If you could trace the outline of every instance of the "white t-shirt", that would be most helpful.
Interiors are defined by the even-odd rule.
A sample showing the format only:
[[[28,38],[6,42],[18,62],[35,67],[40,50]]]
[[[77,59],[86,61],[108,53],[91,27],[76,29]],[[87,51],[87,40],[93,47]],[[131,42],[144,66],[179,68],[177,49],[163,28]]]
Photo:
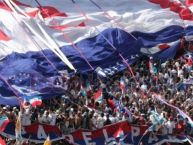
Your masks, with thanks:
[[[32,114],[30,113],[31,114],[27,114],[25,115],[26,121],[26,125],[31,125],[31,118]]]
[[[38,115],[38,122],[40,123],[44,123],[42,122],[43,116]]]
[[[93,124],[92,129],[95,130],[96,129],[97,121],[97,119],[93,117],[91,120],[92,122],[92,126]]]
[[[49,115],[43,115],[42,118],[42,123],[50,124],[51,118],[50,119]]]
[[[141,86],[141,90],[146,91],[147,90],[147,86],[148,85],[144,84],[142,85]]]
[[[50,125],[55,125],[56,123],[56,121],[57,115],[54,113],[50,114],[49,115],[50,121]]]
[[[21,115],[21,122],[22,126],[26,126],[31,125],[31,114],[29,113],[30,114],[25,113]]]
[[[173,70],[172,68],[171,73],[176,74],[177,72],[174,68]]]
[[[165,79],[169,78],[169,77],[168,73],[165,73],[164,76]]]
[[[104,125],[105,119],[102,117],[98,117],[97,122],[97,128],[102,128]]]
[[[167,130],[168,128],[168,133],[171,134],[173,133],[173,129],[175,128],[175,122],[173,121],[168,121],[166,124]]]
[[[178,71],[178,77],[181,75],[183,75],[183,71],[184,70],[180,69]]]
[[[111,116],[109,119],[111,120],[112,124],[118,122],[118,118]]]
[[[106,106],[105,108],[105,112],[107,112],[111,110],[111,108]]]
[[[179,62],[176,62],[175,65],[177,67],[181,66],[180,65]]]

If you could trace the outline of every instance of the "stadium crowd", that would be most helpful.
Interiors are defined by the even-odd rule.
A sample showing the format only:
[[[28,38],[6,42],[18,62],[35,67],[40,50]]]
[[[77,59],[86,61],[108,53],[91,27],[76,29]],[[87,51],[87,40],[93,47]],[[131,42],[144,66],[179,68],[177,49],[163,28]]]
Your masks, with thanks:
[[[160,101],[156,99],[154,94],[159,94],[169,103],[177,107],[183,111],[193,120],[193,85],[185,85],[182,83],[192,80],[193,82],[193,69],[192,65],[185,57],[181,57],[174,60],[172,59],[163,63],[159,61],[153,61],[153,72],[149,71],[149,58],[144,58],[136,62],[131,66],[134,76],[130,73],[129,69],[121,73],[116,73],[115,75],[104,78],[94,77],[91,74],[85,81],[84,77],[79,74],[71,78],[67,79],[63,78],[63,83],[57,85],[63,85],[66,91],[63,96],[57,96],[49,100],[43,100],[43,105],[33,108],[29,103],[25,104],[26,108],[22,110],[21,122],[24,126],[32,123],[37,122],[53,125],[57,125],[63,134],[69,134],[81,128],[93,130],[101,128],[106,125],[112,124],[120,121],[127,120],[130,124],[145,125],[152,126],[151,130],[159,134],[186,134],[193,138],[193,129],[187,118],[184,119],[176,110],[164,104]],[[15,121],[20,108],[15,107],[5,106],[0,106],[0,115],[6,115],[10,121]],[[100,89],[102,89],[102,101],[96,101],[92,96]],[[127,108],[127,112],[122,108],[112,103],[114,101]],[[120,86],[120,80],[123,80],[124,84],[124,90]],[[157,122],[156,117],[162,118]]]

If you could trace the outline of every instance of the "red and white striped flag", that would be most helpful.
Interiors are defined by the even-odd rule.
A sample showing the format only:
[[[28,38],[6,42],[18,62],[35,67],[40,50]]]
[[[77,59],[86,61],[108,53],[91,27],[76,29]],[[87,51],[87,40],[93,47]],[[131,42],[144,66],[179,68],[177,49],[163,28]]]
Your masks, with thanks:
[[[2,132],[5,128],[9,122],[9,120],[7,116],[1,116],[0,119],[0,132]]]
[[[125,88],[125,83],[123,78],[121,78],[120,81],[120,88],[122,91],[122,93],[125,93],[126,89]]]

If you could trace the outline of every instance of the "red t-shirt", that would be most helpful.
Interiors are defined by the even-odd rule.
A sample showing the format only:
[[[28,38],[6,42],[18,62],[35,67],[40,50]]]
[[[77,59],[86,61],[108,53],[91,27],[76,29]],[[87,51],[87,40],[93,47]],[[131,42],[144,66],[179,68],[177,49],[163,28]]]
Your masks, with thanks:
[[[183,122],[179,122],[181,123],[177,123],[176,126],[176,133],[179,134],[183,133],[185,126]]]

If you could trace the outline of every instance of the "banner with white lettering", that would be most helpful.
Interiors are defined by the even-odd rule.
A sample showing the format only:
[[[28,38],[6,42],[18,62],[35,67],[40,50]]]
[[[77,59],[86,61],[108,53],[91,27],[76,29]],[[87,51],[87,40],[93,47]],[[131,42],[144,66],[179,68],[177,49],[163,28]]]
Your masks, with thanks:
[[[29,126],[23,126],[22,129],[22,138],[25,140],[29,140],[33,142],[39,143],[43,143],[46,139],[48,135],[52,141],[60,140],[64,138],[62,135],[62,134],[57,126],[47,125],[45,124],[35,123]],[[6,137],[13,138],[14,140],[15,136],[15,124],[14,122],[10,122],[6,127],[3,132],[0,133],[2,135]]]
[[[159,135],[152,132],[148,132],[148,127],[146,126],[137,126],[129,125],[127,121],[123,121],[125,122],[122,122],[107,126],[103,128],[96,130],[92,131],[84,130],[79,130],[75,132],[70,135],[65,135],[65,139],[72,143],[78,144],[81,145],[106,145],[104,144],[112,145],[116,144],[117,145],[128,145],[132,144],[133,145],[137,145],[141,142],[145,145],[153,145],[162,143],[167,142],[172,142],[179,143],[186,142],[187,138],[186,137],[182,135],[183,136]]]
[[[159,135],[155,133],[151,132],[148,132],[148,126],[138,126],[130,125],[127,121],[123,121],[118,123],[103,127],[103,128],[93,131],[80,129],[76,131],[69,135],[63,135],[60,131],[57,126],[54,126],[36,123],[29,126],[22,127],[22,138],[34,142],[39,143],[43,143],[49,134],[51,140],[54,141],[58,140],[65,139],[74,144],[83,145],[99,145],[97,144],[104,145],[106,144],[111,145],[117,144],[126,145],[137,145],[141,142],[145,145],[153,145],[168,142],[182,143],[187,141],[188,139],[183,135],[173,135],[175,136],[167,135]],[[5,129],[1,134],[7,137],[14,138],[15,138],[15,123],[11,122],[10,122]]]

